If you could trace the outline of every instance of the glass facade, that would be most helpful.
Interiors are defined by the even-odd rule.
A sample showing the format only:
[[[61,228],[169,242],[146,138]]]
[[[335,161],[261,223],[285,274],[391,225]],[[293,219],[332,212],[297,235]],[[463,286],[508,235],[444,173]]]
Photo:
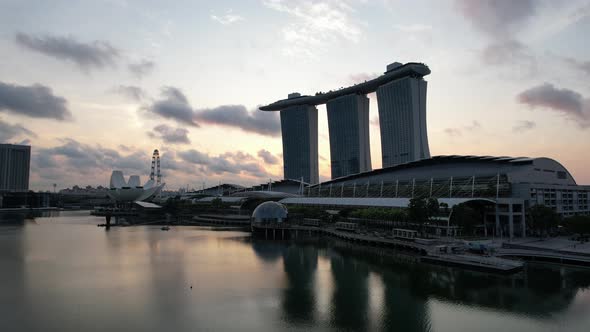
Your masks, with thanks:
[[[330,100],[327,104],[327,109],[330,143],[331,167],[331,175],[332,179],[371,170],[370,144],[369,133],[369,99],[364,95],[359,95],[353,94]]]
[[[405,77],[381,86],[377,89],[377,93],[381,138],[382,160],[383,168],[430,157],[427,134],[426,119],[426,100],[427,82],[421,78]]]
[[[317,110],[314,106],[302,105],[290,107],[280,111],[283,151],[284,178],[289,179],[298,180],[302,178],[304,182],[314,184],[319,182],[318,158],[318,127]]]

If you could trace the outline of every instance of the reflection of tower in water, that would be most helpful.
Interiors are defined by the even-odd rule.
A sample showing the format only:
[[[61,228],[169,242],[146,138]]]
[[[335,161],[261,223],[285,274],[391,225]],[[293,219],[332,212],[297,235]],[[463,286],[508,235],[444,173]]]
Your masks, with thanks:
[[[12,227],[14,225],[22,224],[27,222],[22,215],[4,215],[0,217],[0,222],[5,224],[1,226],[0,233],[0,261],[2,264],[2,271],[0,274],[0,298],[1,304],[9,304],[9,306],[0,305],[0,307],[4,308],[8,307],[10,314],[3,314],[0,323],[0,330],[8,331],[25,330],[33,330],[35,326],[35,322],[31,320],[29,315],[33,309],[37,309],[37,303],[31,300],[30,284],[30,280],[34,280],[34,276],[27,276],[27,264],[26,259],[27,251],[29,251],[25,229],[28,225]],[[9,220],[12,225],[7,225]],[[14,218],[12,221],[8,218]]]
[[[368,283],[368,266],[363,263],[349,257],[342,257],[335,254],[331,256],[331,269],[334,281],[334,291],[332,297],[332,323],[334,327],[353,330],[366,330],[368,322],[368,302],[369,298]]]
[[[421,282],[408,276],[420,278],[419,275],[393,273],[386,270],[382,275],[384,287],[384,310],[382,326],[383,330],[395,330],[411,332],[418,331],[431,331],[427,304],[427,295],[416,294],[416,290]]]
[[[288,284],[283,293],[282,302],[284,318],[288,322],[296,324],[300,323],[309,324],[313,322],[316,309],[315,286],[315,273],[317,269],[318,253],[317,247],[313,246],[303,246],[291,245],[283,253],[284,270],[288,280]]]

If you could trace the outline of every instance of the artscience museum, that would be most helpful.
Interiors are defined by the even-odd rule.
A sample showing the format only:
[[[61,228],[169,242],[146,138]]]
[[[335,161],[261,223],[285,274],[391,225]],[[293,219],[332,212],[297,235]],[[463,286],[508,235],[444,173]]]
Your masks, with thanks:
[[[161,191],[165,184],[158,184],[152,179],[148,180],[144,185],[141,185],[140,177],[137,175],[131,175],[127,181],[126,181],[122,172],[117,170],[112,172],[110,180],[110,184],[108,194],[110,198],[116,201],[121,202],[144,201],[156,195]]]

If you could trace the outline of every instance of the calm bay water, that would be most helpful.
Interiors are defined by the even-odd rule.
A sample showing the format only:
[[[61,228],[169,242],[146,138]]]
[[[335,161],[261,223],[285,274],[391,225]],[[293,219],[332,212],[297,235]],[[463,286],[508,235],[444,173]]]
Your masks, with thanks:
[[[94,226],[104,220],[88,216],[86,212],[68,212],[57,216],[31,219],[7,223],[12,217],[0,216],[0,331],[185,331],[208,330],[305,331],[341,330],[412,331],[590,331],[590,271],[556,266],[531,265],[522,273],[506,277],[454,269],[405,263],[353,249],[338,243],[286,243],[252,240],[247,233],[212,231],[195,227],[173,227],[168,233],[151,226],[104,229]]]

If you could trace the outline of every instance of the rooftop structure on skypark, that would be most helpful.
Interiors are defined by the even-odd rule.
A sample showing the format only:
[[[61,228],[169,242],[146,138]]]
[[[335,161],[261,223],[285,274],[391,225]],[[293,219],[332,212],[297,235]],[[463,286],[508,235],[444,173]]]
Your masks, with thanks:
[[[429,67],[422,63],[409,62],[405,64],[394,63],[387,66],[387,71],[382,75],[374,79],[368,81],[344,88],[327,92],[318,92],[315,96],[304,95],[300,95],[277,101],[268,105],[258,108],[263,111],[279,111],[289,107],[302,105],[315,106],[327,103],[329,100],[352,94],[357,94],[361,95],[375,92],[381,86],[401,78],[408,77],[412,77],[421,78],[431,73]]]

